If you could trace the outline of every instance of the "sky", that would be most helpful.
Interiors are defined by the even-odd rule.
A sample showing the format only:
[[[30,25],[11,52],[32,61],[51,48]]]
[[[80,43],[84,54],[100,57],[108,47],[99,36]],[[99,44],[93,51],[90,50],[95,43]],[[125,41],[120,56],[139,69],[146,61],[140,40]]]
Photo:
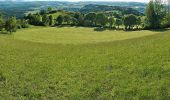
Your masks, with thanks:
[[[150,0],[0,0],[1,1],[68,1],[72,2],[83,1],[119,1],[132,2],[148,2]]]

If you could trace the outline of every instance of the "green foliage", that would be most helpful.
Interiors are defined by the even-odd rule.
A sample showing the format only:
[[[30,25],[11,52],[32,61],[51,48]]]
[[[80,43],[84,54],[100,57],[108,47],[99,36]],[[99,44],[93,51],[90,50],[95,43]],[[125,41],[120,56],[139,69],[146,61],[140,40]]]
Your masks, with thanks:
[[[47,13],[47,11],[45,10],[41,10],[39,14],[42,15],[48,14]]]
[[[124,18],[123,22],[124,22],[125,27],[126,31],[128,28],[129,30],[133,29],[134,26],[138,24],[137,23],[138,20],[136,16],[132,14],[128,15],[127,14]]]
[[[123,24],[121,23],[123,23],[121,19],[116,19],[115,21],[115,25],[118,26],[118,30],[119,28],[119,26]]]
[[[51,12],[53,10],[52,7],[48,7],[47,11],[48,9],[48,12]]]
[[[146,18],[147,16],[146,23],[147,21],[146,26],[146,27],[155,29],[156,28],[160,28],[161,26],[161,22],[164,16],[163,5],[159,0],[154,0],[156,1],[151,0],[148,5],[146,9]]]
[[[104,27],[106,24],[108,20],[107,16],[105,14],[101,13],[100,13],[96,15],[96,23],[101,26]]]
[[[75,18],[72,18],[72,21],[74,25],[76,25],[83,26],[84,24],[84,15],[80,13],[75,13],[73,17]]]
[[[109,17],[108,22],[111,29],[115,23],[115,18],[113,17]]]
[[[44,14],[42,18],[42,22],[44,26],[48,26],[50,24],[50,20],[47,14]]]
[[[15,17],[12,17],[8,19],[7,20],[5,24],[5,27],[6,31],[11,32],[9,33],[16,32],[17,28],[17,21]]]
[[[30,24],[33,25],[42,25],[42,16],[41,15],[37,13],[38,14],[30,14],[32,13],[28,14],[29,15],[25,18],[28,19]]]
[[[142,20],[140,16],[138,17],[137,18],[136,25],[138,30],[140,28],[138,27],[142,25]]]
[[[71,16],[69,15],[65,15],[64,18],[64,22],[66,22],[68,24],[72,23],[71,22]]]
[[[56,20],[57,24],[62,25],[62,24],[64,20],[64,19],[62,15],[61,16],[60,14]]]
[[[29,28],[29,24],[27,20],[23,19],[21,19],[21,27],[24,28]]]
[[[52,15],[50,15],[49,18],[49,24],[51,27],[54,23],[54,20],[52,19],[54,19]]]
[[[90,26],[95,26],[96,14],[97,13],[92,12],[90,13],[89,13],[86,15],[84,20],[88,22],[89,22]]]
[[[170,13],[167,13],[167,14],[164,19],[163,23],[164,27],[170,27]]]

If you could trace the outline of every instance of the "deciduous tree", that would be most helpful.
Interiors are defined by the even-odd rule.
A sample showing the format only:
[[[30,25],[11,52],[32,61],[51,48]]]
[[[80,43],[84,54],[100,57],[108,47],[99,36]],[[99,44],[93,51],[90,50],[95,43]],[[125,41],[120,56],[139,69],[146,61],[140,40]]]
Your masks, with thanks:
[[[89,21],[91,25],[91,26],[95,26],[96,14],[97,13],[92,12],[90,13],[89,13],[85,16],[85,20]]]
[[[56,20],[57,24],[62,25],[64,19],[62,15],[59,15],[57,19]]]
[[[6,31],[11,32],[9,33],[16,32],[17,28],[17,21],[15,17],[12,17],[6,20],[5,27]]]
[[[99,13],[98,15],[97,13],[96,19],[96,23],[101,26],[104,27],[105,26],[107,22],[107,18],[106,15],[102,14],[104,13]]]

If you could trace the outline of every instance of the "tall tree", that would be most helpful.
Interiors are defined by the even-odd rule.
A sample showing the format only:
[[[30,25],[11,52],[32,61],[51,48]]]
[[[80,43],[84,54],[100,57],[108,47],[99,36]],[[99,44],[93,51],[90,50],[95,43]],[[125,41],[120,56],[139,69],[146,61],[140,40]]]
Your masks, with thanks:
[[[9,32],[11,33],[16,31],[17,29],[17,21],[15,17],[10,17],[12,18],[7,19],[5,25],[5,29]]]
[[[115,18],[114,17],[110,17],[108,20],[108,21],[110,28],[112,28],[114,23],[115,23]]]
[[[59,15],[57,19],[56,20],[57,24],[62,25],[64,19],[62,15]]]
[[[29,24],[27,20],[23,19],[21,19],[21,27],[24,28],[28,28],[29,26]]]
[[[46,14],[44,14],[42,18],[42,22],[44,26],[48,26],[50,21],[48,15]]]
[[[47,11],[45,10],[41,10],[39,14],[42,15],[48,14],[47,13]]]
[[[118,28],[119,30],[119,26],[122,25],[122,20],[120,19],[116,19],[115,22],[115,24]]]
[[[64,17],[64,21],[68,24],[70,24],[71,20],[71,16],[69,15],[65,15]]]
[[[106,15],[102,14],[104,13],[99,13],[98,15],[97,13],[96,19],[96,23],[101,26],[104,27],[106,24],[108,19],[107,19]]]
[[[85,20],[89,21],[91,25],[91,26],[95,26],[96,14],[97,13],[92,12],[90,14],[89,12],[86,16],[85,14]]]
[[[49,24],[51,27],[54,23],[53,16],[51,14],[49,17]]]
[[[136,26],[137,24],[137,29],[139,29],[139,27],[142,23],[141,17],[139,17],[141,16],[137,17]]]
[[[146,9],[146,13],[145,11],[146,15],[146,19],[147,21],[146,26],[150,28],[155,28],[153,29],[158,28],[159,28],[161,24],[161,20],[163,19],[163,13],[164,15],[163,6],[161,0],[151,0],[148,5]]]
[[[133,29],[134,26],[137,25],[137,17],[135,15],[131,14],[125,16],[123,21],[125,26],[126,31],[128,29]]]
[[[75,13],[73,17],[75,17],[71,20],[74,22],[77,22],[75,23],[74,24],[78,23],[76,24],[78,25],[83,25],[84,23],[84,15],[80,13]]]

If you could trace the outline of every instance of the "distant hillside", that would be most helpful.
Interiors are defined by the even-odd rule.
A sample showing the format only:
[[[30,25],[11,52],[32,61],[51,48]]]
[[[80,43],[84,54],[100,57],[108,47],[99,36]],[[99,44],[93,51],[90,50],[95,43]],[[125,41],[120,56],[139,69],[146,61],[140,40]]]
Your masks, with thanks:
[[[20,18],[24,16],[24,14],[29,12],[42,10],[43,9],[47,9],[49,7],[53,7],[55,9],[70,11],[77,11],[75,12],[81,11],[86,12],[86,10],[87,10],[94,5],[98,5],[92,10],[98,9],[100,11],[107,10],[120,9],[118,10],[122,9],[126,11],[129,10],[133,12],[134,13],[136,13],[136,11],[129,9],[126,8],[132,8],[140,12],[141,13],[143,13],[146,6],[146,4],[145,3],[129,2],[67,2],[61,1],[63,2],[55,1],[46,1],[28,2],[10,2],[5,0],[4,2],[0,1],[0,11],[2,14],[3,12],[6,17],[13,16],[17,16],[15,17]],[[104,9],[99,8],[101,7],[104,7]],[[98,6],[101,5],[100,7]],[[107,6],[102,6],[105,5]],[[87,7],[88,9],[86,9]],[[114,7],[111,7],[112,6]]]
[[[88,5],[87,5],[80,9],[80,12],[85,13],[93,12],[97,12],[112,11],[117,11],[123,14],[129,14],[142,15],[142,13],[132,8],[128,7],[114,6],[100,5],[90,4]]]

